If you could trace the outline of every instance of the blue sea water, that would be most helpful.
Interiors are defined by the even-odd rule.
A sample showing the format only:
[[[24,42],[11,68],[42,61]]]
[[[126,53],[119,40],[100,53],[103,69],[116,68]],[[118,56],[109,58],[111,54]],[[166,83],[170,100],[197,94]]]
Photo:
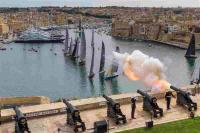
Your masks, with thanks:
[[[63,97],[70,98],[74,97],[81,98],[97,96],[104,93],[109,94],[116,94],[126,92],[133,92],[138,89],[142,89],[144,90],[149,89],[141,83],[137,81],[130,81],[127,77],[122,74],[122,68],[119,69],[120,76],[112,81],[105,81],[100,78],[98,73],[100,60],[101,46],[102,39],[104,41],[106,52],[106,71],[109,67],[113,57],[112,52],[118,45],[122,53],[126,52],[130,53],[134,50],[139,50],[146,54],[159,59],[163,62],[166,68],[166,76],[168,81],[172,84],[179,87],[189,84],[194,67],[199,62],[199,58],[194,61],[189,61],[184,58],[185,50],[158,44],[152,44],[151,48],[146,42],[138,42],[117,40],[109,36],[95,34],[95,63],[94,67],[95,77],[91,82],[88,78],[88,75],[91,58],[91,31],[86,29],[87,50],[86,65],[81,67],[69,58],[63,56],[63,52],[64,44],[53,44],[49,43],[45,44],[19,44],[11,43],[6,46],[7,50],[5,51],[0,51],[0,97],[9,96],[27,96],[42,95],[50,97],[53,100]],[[32,48],[36,48],[39,52],[28,51]],[[74,32],[70,30],[70,36],[74,38]],[[49,50],[53,48],[53,51]],[[199,52],[197,52],[198,56]]]

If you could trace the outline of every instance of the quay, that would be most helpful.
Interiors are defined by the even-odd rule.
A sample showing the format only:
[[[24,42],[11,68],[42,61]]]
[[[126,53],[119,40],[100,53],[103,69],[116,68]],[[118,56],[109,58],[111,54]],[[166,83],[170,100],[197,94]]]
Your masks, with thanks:
[[[115,39],[125,40],[134,41],[141,41],[149,43],[153,43],[157,44],[161,45],[159,44],[164,45],[166,45],[182,49],[186,50],[188,48],[188,44],[179,42],[171,41],[166,41],[168,42],[157,40],[151,39],[147,39],[136,37],[132,38],[134,37],[127,37],[113,36]],[[196,50],[200,50],[200,45],[196,45]]]
[[[150,117],[149,113],[142,110],[142,98],[139,94],[135,93],[128,93],[126,94],[122,94],[110,96],[114,99],[120,103],[121,105],[122,112],[126,115],[127,119],[127,124],[123,125],[116,125],[113,120],[112,120],[106,116],[106,100],[102,97],[90,98],[86,99],[74,100],[70,101],[71,104],[75,106],[81,111],[81,115],[82,119],[85,123],[87,128],[86,133],[91,131],[94,122],[100,120],[105,120],[103,119],[109,120],[110,128],[111,128],[110,132],[118,132],[134,128],[145,127],[145,121],[149,121]],[[65,112],[66,107],[64,103],[60,102],[56,102],[54,103],[47,103],[36,105],[20,107],[20,109],[25,115],[28,119],[28,122],[30,130],[35,133],[56,133],[57,129],[60,128],[62,133],[67,132],[73,132],[72,128],[66,125],[66,116]],[[176,105],[176,101],[174,98],[172,101],[172,109],[168,111],[166,109],[166,104],[164,98],[164,93],[160,93],[156,94],[151,94],[158,98],[158,103],[164,110],[164,117],[160,118],[154,118],[154,124],[158,124],[185,119],[189,118],[189,112],[181,107]],[[1,109],[1,117],[0,119],[2,123],[1,127],[2,133],[12,133],[14,130],[14,124],[13,117],[15,114],[13,109]],[[134,96],[138,98],[136,112],[136,119],[131,120],[131,111],[130,98]],[[200,98],[198,93],[196,96],[192,96],[192,99],[198,104],[198,108],[195,114],[200,116]],[[185,88],[190,89],[194,88],[194,86],[188,86]]]

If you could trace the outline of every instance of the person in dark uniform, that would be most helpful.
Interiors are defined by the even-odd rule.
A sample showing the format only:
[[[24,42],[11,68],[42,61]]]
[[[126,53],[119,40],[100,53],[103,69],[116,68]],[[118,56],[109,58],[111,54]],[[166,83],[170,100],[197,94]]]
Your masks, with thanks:
[[[132,119],[136,119],[135,116],[136,103],[136,99],[137,98],[133,97],[131,99],[131,117]]]
[[[172,92],[173,91],[167,91],[165,95],[165,99],[167,103],[167,110],[171,109],[170,108],[171,98],[174,97],[175,99],[175,97]]]

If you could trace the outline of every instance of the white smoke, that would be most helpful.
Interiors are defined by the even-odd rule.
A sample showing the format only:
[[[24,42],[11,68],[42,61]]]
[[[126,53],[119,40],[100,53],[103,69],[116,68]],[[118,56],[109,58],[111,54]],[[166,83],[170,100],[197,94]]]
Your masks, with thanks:
[[[114,57],[117,59],[122,61],[123,63],[123,69],[125,74],[129,79],[134,80],[139,80],[141,81],[147,86],[155,88],[159,88],[158,84],[155,84],[155,82],[166,79],[165,78],[165,73],[164,75],[165,69],[165,68],[163,64],[160,60],[153,57],[150,57],[147,55],[138,50],[136,50],[131,53],[131,54],[126,53],[122,54],[114,52],[113,53]]]

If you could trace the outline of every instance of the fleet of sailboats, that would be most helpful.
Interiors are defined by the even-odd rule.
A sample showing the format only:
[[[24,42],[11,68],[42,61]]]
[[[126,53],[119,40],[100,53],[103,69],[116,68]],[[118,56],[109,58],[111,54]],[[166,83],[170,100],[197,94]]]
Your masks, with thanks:
[[[74,33],[76,34],[74,42],[73,41],[72,36],[69,40],[69,33],[68,29],[66,29],[66,33],[64,53],[65,56],[70,56],[72,60],[77,61],[78,64],[81,65],[85,65],[86,57],[86,45],[87,47],[86,41],[85,32],[81,25],[81,21],[79,21],[79,23],[77,31]],[[107,72],[105,77],[104,75],[105,71],[104,65],[105,67],[105,45],[103,41],[102,40],[101,51],[100,63],[99,72],[99,76],[103,77],[103,79],[108,80],[110,80],[118,76],[117,72],[118,70],[118,61],[114,58],[112,61],[112,63],[110,68]],[[91,49],[91,62],[89,71],[88,78],[91,79],[95,76],[94,69],[94,61],[95,51],[94,34],[94,30],[92,30]],[[116,47],[116,52],[120,52],[120,51],[119,47]],[[80,44],[80,50],[79,47],[79,42]],[[70,44],[69,42],[70,40]]]

